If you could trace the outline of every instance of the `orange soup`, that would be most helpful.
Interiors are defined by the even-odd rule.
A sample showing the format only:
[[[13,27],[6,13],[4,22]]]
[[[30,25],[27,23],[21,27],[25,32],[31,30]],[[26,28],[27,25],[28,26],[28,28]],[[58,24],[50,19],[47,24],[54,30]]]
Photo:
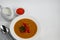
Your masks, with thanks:
[[[15,23],[14,27],[14,31],[16,34],[18,36],[22,38],[30,38],[34,36],[35,35],[37,31],[37,27],[36,23],[32,20],[30,19],[24,18],[19,20]]]

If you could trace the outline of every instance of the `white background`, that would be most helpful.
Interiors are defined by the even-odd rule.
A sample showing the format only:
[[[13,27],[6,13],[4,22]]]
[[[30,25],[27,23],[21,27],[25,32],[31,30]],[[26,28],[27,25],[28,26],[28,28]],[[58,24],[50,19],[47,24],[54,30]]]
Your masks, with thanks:
[[[0,0],[0,5],[4,6],[5,7],[10,7],[14,9],[18,8],[19,7],[23,7],[25,10],[27,16],[27,14],[31,15],[37,19],[37,17],[40,24],[40,28],[41,26],[40,30],[41,28],[40,33],[40,37],[36,39],[41,40],[60,40],[60,0]],[[2,35],[1,31],[0,34],[0,40],[8,40],[7,36],[6,38],[5,35]],[[0,25],[4,24],[5,23],[7,22],[0,16]]]

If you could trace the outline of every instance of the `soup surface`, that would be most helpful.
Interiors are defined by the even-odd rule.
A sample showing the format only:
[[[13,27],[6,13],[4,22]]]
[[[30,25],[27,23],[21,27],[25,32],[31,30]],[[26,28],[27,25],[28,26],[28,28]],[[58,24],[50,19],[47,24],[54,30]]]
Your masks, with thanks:
[[[36,23],[32,20],[27,18],[24,18],[19,20],[15,23],[14,27],[14,31],[16,34],[18,36],[22,38],[29,38],[33,37],[36,33],[37,31],[37,27]]]

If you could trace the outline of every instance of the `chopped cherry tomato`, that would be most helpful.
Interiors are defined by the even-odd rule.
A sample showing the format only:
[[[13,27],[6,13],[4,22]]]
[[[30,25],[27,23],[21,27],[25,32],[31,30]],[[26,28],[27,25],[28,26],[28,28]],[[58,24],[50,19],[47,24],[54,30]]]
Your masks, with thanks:
[[[30,33],[29,26],[25,23],[22,24],[25,26],[27,34],[28,33]]]

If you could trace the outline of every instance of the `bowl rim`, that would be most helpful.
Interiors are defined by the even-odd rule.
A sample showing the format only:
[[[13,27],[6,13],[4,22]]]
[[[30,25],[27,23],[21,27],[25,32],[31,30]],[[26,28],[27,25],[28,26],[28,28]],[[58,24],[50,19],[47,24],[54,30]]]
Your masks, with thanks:
[[[10,27],[10,32],[13,37],[18,40],[25,40],[25,39],[21,38],[15,34],[14,29],[14,24],[19,20],[25,18],[32,19],[37,25],[37,32],[33,37],[29,38],[28,39],[30,40],[37,39],[39,37],[40,31],[40,25],[38,21],[34,18],[32,16],[26,15],[22,15],[17,17],[11,22]],[[26,40],[27,40],[27,39],[26,39]]]

